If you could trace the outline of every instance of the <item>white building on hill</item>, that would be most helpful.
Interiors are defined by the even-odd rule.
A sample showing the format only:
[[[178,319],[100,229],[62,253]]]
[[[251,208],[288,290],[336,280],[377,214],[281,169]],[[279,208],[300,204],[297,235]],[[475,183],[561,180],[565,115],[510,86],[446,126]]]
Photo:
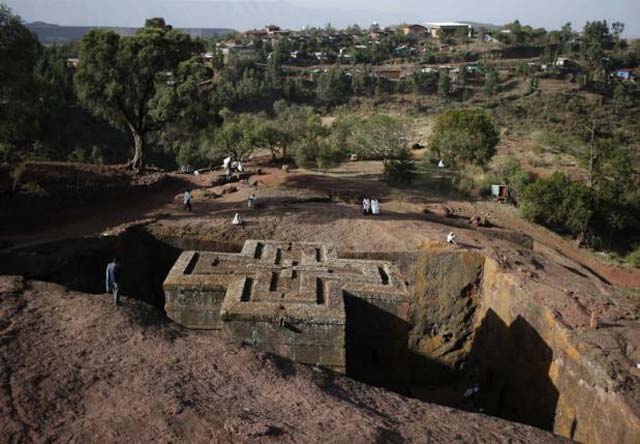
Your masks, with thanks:
[[[442,38],[448,36],[453,36],[461,32],[466,32],[468,37],[471,38],[473,33],[473,30],[471,25],[465,23],[453,22],[431,22],[423,24],[427,29],[429,34],[434,38]]]

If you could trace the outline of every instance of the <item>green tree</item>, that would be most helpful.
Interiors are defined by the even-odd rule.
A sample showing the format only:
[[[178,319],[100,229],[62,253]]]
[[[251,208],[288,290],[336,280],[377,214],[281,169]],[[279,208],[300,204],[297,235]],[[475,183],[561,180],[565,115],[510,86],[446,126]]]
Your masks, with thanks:
[[[160,19],[153,19],[148,21],[146,26],[131,37],[121,37],[113,31],[93,30],[83,37],[80,47],[80,60],[75,77],[76,90],[80,102],[92,112],[116,125],[128,128],[133,138],[133,157],[129,163],[132,168],[139,169],[143,166],[145,144],[149,133],[160,130],[175,117],[175,112],[180,106],[176,90],[180,85],[174,73],[187,61],[191,67],[201,62],[200,55],[204,50],[202,43],[191,39],[188,35],[174,30]]]
[[[413,181],[415,177],[415,161],[412,159],[410,151],[406,148],[405,148],[398,151],[393,159],[391,159],[385,163],[385,170],[384,168],[385,179],[392,185],[410,185]]]
[[[157,147],[162,149],[166,152],[176,153],[176,159],[180,165],[199,163],[202,159],[198,157],[201,133],[210,125],[218,119],[216,103],[211,98],[209,89],[203,86],[203,80],[210,75],[209,69],[199,59],[193,58],[181,63],[173,74],[175,85],[175,89],[167,91],[174,96],[169,99],[176,105],[172,111],[172,115],[159,131],[155,131],[149,134],[149,140]]]
[[[255,70],[251,69],[246,69],[243,73],[242,78],[237,83],[235,88],[238,100],[252,100],[262,95],[262,85],[259,77]],[[268,84],[273,88],[273,84]]]
[[[446,98],[450,96],[451,90],[451,80],[449,74],[446,70],[439,71],[438,84],[438,93],[441,97]]]
[[[518,203],[518,197],[521,192],[531,181],[528,173],[521,167],[519,162],[515,158],[508,156],[492,162],[492,171],[498,181],[511,187],[511,199]]]
[[[347,112],[338,114],[330,130],[329,140],[332,146],[338,150],[343,158],[349,154],[358,152],[358,149],[352,145],[353,134],[355,130],[362,122],[361,118]]]
[[[532,221],[543,224],[559,231],[566,232],[583,237],[585,236],[593,215],[591,195],[588,188],[582,184],[572,181],[566,176],[560,173],[556,173],[548,179],[537,179],[521,191],[519,203],[523,216]]]
[[[469,74],[467,66],[461,66],[459,72],[457,80],[458,85],[462,87],[463,88],[467,86]]]
[[[438,76],[437,72],[428,72],[416,71],[410,78],[412,88],[415,95],[432,93],[437,90]]]
[[[494,68],[490,68],[487,72],[485,77],[485,81],[484,90],[486,95],[490,97],[495,95],[498,91],[499,85],[499,79],[497,71]]]
[[[317,97],[323,105],[334,106],[345,102],[349,96],[351,86],[349,78],[341,67],[333,67],[327,72],[322,74],[318,79],[316,91]]]
[[[281,64],[287,61],[286,60],[279,44],[273,52],[272,51],[271,58],[267,62],[267,68],[265,74],[265,82],[267,86],[271,89],[279,89],[282,83]]]
[[[21,143],[31,139],[37,130],[40,107],[38,86],[34,78],[34,69],[40,48],[39,43],[22,23],[21,19],[12,13],[10,9],[4,5],[0,3],[0,142],[8,144]]]
[[[516,66],[516,72],[518,76],[523,78],[525,79],[529,77],[531,73],[531,70],[527,62],[519,62]]]
[[[607,66],[605,62],[606,50],[611,49],[613,42],[613,37],[611,34],[606,20],[602,21],[587,22],[583,30],[581,37],[580,53],[582,58],[586,61],[590,72],[593,78],[597,80],[602,80],[606,79],[607,73]]]
[[[269,119],[265,117],[256,118],[254,129],[254,140],[256,145],[259,146],[264,147],[270,151],[271,155],[271,160],[275,161],[277,156],[281,150],[282,144],[286,137],[277,120]]]
[[[626,85],[622,83],[618,83],[614,89],[613,96],[615,103],[616,107],[618,111],[623,110],[632,105],[633,101],[633,95],[630,89]]]
[[[437,118],[430,141],[432,150],[441,158],[451,164],[466,163],[471,163],[484,166],[489,162],[496,152],[496,147],[500,139],[499,134],[490,115],[485,111],[478,109],[453,109],[442,114]]]
[[[219,127],[213,127],[204,133],[201,144],[205,155],[210,161],[215,162],[227,156],[231,155],[234,160],[246,160],[255,150],[255,118],[246,114],[237,115],[224,108],[220,113],[224,123]]]
[[[331,143],[331,139],[325,138],[320,141],[317,152],[315,161],[318,168],[325,171],[338,165],[343,159],[340,149]]]
[[[397,158],[405,146],[404,140],[405,128],[404,122],[397,118],[387,115],[381,114],[377,114],[356,124],[353,130],[349,144],[353,147],[353,149],[362,159],[377,159],[382,160],[386,163],[391,159]]]
[[[276,114],[276,119],[281,138],[280,143],[283,158],[287,158],[290,148],[295,149],[301,140],[311,141],[307,145],[313,143],[326,132],[322,125],[320,117],[311,107],[302,107],[288,104],[285,100],[280,100],[274,103],[274,110]]]
[[[636,268],[640,268],[640,246],[636,246],[634,250],[626,256],[626,262],[632,266]]]
[[[358,65],[354,67],[352,72],[353,74],[351,82],[352,90],[355,95],[367,95],[371,94],[373,87],[373,83],[370,71],[367,65]]]
[[[50,98],[53,97],[59,105],[70,105],[74,103],[75,97],[73,87],[73,73],[68,65],[67,60],[74,57],[74,48],[70,45],[55,45],[51,46],[45,46],[41,48],[34,70],[35,78],[45,89],[44,95]]]

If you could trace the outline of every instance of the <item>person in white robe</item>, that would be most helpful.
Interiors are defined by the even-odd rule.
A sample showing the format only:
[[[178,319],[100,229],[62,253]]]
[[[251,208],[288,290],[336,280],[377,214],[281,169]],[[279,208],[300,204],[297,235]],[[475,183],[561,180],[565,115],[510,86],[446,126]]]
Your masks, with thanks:
[[[374,215],[379,215],[380,213],[380,211],[379,202],[377,198],[373,198],[372,200],[371,198],[371,213]]]
[[[362,202],[362,207],[363,215],[367,215],[370,213],[371,209],[371,204],[370,199],[366,198],[364,198]]]

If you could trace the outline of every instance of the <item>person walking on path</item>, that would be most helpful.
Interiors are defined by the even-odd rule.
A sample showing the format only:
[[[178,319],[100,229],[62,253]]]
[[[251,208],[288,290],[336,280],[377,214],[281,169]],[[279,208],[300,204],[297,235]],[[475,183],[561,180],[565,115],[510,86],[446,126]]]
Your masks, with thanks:
[[[113,294],[114,305],[119,306],[120,305],[119,294],[119,280],[120,268],[116,258],[115,258],[107,265],[106,272],[106,292]]]
[[[191,194],[191,190],[187,190],[184,195],[184,208],[185,210],[192,211],[192,207],[191,202],[192,198]]]
[[[248,208],[251,210],[255,208],[255,202],[256,198],[254,193],[251,193],[248,198]]]

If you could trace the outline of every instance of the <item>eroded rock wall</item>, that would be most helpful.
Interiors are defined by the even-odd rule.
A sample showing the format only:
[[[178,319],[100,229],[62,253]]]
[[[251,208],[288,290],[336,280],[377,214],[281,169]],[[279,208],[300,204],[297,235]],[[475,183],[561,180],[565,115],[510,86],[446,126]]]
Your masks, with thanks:
[[[487,388],[485,398],[489,411],[499,416],[551,430],[560,435],[588,443],[638,443],[640,439],[640,412],[634,411],[630,399],[625,399],[607,370],[602,351],[586,340],[591,335],[608,336],[606,331],[573,330],[564,325],[561,318],[555,310],[540,303],[544,291],[546,299],[567,297],[557,289],[522,281],[521,277],[502,271],[493,260],[487,258],[484,268],[481,306],[478,317],[482,319],[477,331],[474,359],[479,362],[483,381]]]
[[[414,353],[432,362],[442,376],[448,369],[478,382],[480,387],[479,402],[487,413],[550,430],[560,435],[588,443],[638,443],[640,438],[640,418],[634,399],[629,397],[607,364],[605,352],[593,344],[602,343],[602,337],[610,334],[605,330],[573,329],[564,323],[561,314],[547,301],[560,300],[567,295],[560,289],[526,279],[523,275],[504,270],[496,261],[478,253],[427,244],[422,249],[418,260],[416,291],[410,347]],[[588,335],[598,335],[599,341],[588,341]],[[434,375],[424,375],[424,379],[433,381]]]
[[[450,370],[459,370],[466,360],[471,349],[483,269],[484,257],[474,253],[461,254],[456,250],[440,247],[432,247],[427,253],[419,255],[417,263],[416,296],[412,314],[412,323],[413,327],[410,337],[409,347],[416,355],[427,357],[442,366],[432,366],[429,371],[415,377],[413,382],[431,385],[449,383],[453,374]]]

